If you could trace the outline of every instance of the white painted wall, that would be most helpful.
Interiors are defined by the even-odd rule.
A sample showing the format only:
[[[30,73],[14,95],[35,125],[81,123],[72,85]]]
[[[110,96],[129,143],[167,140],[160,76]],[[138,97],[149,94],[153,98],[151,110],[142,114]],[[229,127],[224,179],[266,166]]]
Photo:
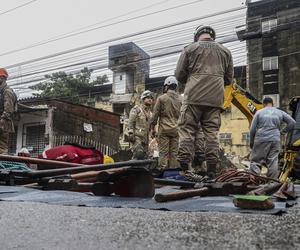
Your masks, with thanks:
[[[20,120],[17,125],[18,126],[17,135],[17,151],[18,153],[23,146],[23,133],[26,131],[23,131],[24,127],[28,124],[45,124],[45,133],[51,135],[52,133],[52,126],[51,119],[52,115],[49,117],[48,113],[52,111],[43,110],[45,111],[36,111],[29,113],[24,113],[20,115]],[[50,145],[46,145],[47,148]]]

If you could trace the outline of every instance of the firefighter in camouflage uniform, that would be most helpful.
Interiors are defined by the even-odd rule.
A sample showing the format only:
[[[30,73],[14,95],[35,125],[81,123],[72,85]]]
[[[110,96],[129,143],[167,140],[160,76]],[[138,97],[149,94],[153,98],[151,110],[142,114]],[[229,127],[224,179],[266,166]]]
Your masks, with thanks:
[[[148,148],[149,140],[150,124],[152,116],[151,108],[153,103],[153,92],[147,90],[142,93],[141,98],[141,104],[134,106],[131,110],[129,115],[128,130],[128,139],[131,144],[131,148],[133,155],[133,159],[146,159],[148,156]]]
[[[14,132],[13,115],[15,111],[16,103],[17,99],[15,94],[13,90],[7,85],[6,81],[8,77],[8,73],[7,72],[4,68],[0,68],[0,154],[7,154],[8,152],[8,144],[9,134]]]

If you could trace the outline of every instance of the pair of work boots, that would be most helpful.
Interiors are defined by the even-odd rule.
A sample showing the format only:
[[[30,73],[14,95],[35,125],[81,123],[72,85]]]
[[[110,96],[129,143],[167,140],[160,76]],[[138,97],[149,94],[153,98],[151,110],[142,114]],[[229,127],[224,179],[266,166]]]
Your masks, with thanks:
[[[207,169],[206,176],[211,180],[215,178],[216,176],[216,164],[208,163],[207,164]],[[189,164],[185,162],[180,162],[180,166],[183,171],[188,171],[189,167]]]

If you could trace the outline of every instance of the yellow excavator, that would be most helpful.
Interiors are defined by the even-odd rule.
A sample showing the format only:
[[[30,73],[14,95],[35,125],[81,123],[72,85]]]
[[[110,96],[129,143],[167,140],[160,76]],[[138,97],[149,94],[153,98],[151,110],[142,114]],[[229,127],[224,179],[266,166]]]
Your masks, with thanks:
[[[286,181],[288,177],[293,176],[299,179],[300,175],[300,96],[292,98],[290,102],[289,107],[292,112],[292,116],[296,121],[296,125],[293,131],[289,134],[287,142],[285,143],[283,152],[281,154],[279,165],[280,172],[279,179],[282,182]],[[235,106],[245,115],[248,120],[250,125],[256,111],[263,108],[263,104],[254,97],[247,91],[241,87],[234,81],[232,84],[225,86],[224,103],[224,109],[230,108],[231,104]]]
[[[285,144],[284,152],[282,153],[282,157],[279,165],[281,170],[279,177],[279,181],[283,182],[289,177],[294,177],[298,179],[300,178],[300,95],[292,98],[289,104],[289,108],[292,112],[292,116],[296,122],[295,127],[289,135],[287,140]]]
[[[259,101],[247,91],[241,87],[234,81],[232,84],[225,86],[224,101],[224,109],[230,108],[231,104],[235,106],[245,115],[249,122],[249,124],[251,124],[253,117],[257,110],[261,109],[263,108],[263,104]]]

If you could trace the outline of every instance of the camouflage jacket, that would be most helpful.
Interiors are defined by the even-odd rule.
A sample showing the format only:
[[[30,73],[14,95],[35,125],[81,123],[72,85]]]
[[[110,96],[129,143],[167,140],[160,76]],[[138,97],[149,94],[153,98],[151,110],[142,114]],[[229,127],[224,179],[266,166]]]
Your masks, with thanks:
[[[177,130],[177,122],[180,114],[180,110],[182,102],[181,97],[176,91],[172,90],[168,90],[167,93],[163,94],[164,95],[159,96],[154,107],[153,115],[151,124],[155,126],[158,121],[159,125],[158,132],[160,134],[177,135],[178,131]]]
[[[133,133],[136,136],[147,139],[148,141],[150,125],[150,121],[152,116],[152,113],[149,107],[147,107],[144,105],[136,105],[136,106],[132,108],[129,115],[128,130],[129,133]]]
[[[8,133],[14,133],[13,115],[15,111],[16,100],[16,96],[12,89],[5,84],[7,83],[2,83],[6,85],[2,86],[1,85],[0,94],[0,131]]]
[[[233,64],[231,52],[226,48],[217,42],[210,40],[195,42],[185,47],[180,57],[176,68],[175,75],[178,81],[185,85],[183,104],[193,104],[223,108],[224,96],[224,84],[230,84],[233,80]]]

